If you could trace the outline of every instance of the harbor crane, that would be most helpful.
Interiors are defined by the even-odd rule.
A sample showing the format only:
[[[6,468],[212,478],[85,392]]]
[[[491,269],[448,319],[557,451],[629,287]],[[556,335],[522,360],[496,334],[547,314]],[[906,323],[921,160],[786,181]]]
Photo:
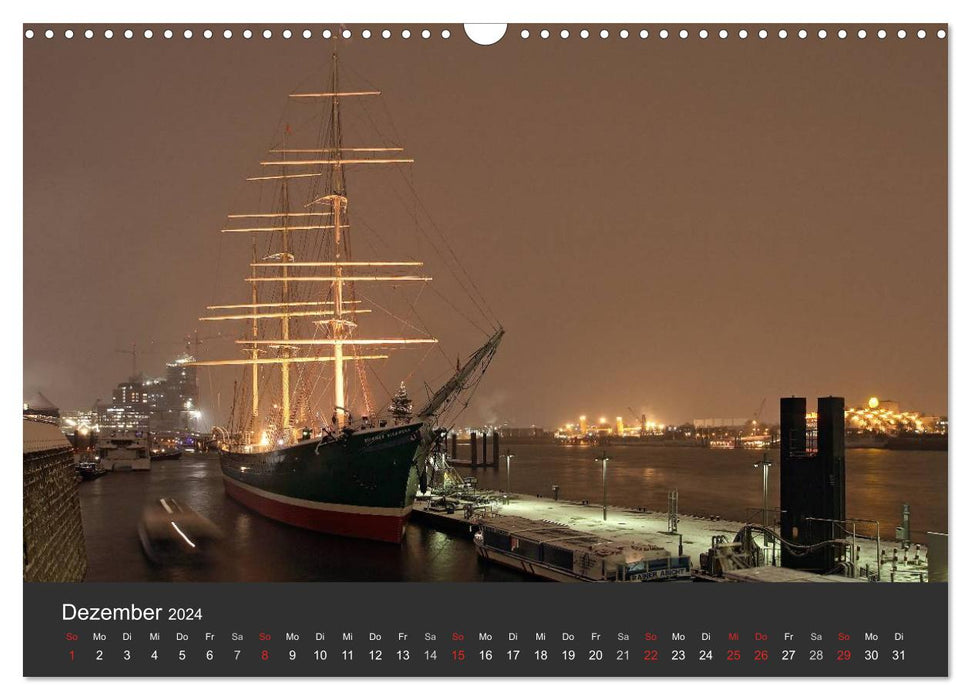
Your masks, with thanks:
[[[758,426],[758,423],[764,409],[766,401],[766,397],[763,397],[759,406],[757,410],[753,415],[750,425],[750,429],[752,434],[754,435]]]
[[[196,329],[192,334],[186,334],[183,339],[186,355],[192,355],[192,346],[195,346],[196,355],[198,355],[199,347],[205,341],[223,339],[227,337],[222,334],[200,337],[199,333]],[[116,353],[130,355],[132,359],[132,369],[131,376],[133,380],[138,377],[137,364],[137,357],[140,355],[150,354],[148,355],[158,354],[161,350],[139,350],[136,343],[132,341],[130,349],[116,349]],[[169,343],[161,343],[161,345],[175,345],[174,341]],[[160,345],[154,341],[150,345],[155,346]]]
[[[137,375],[137,352],[136,343],[132,342],[130,350],[116,350],[117,353],[119,353],[131,355],[132,359],[132,372],[131,377],[134,379]]]
[[[205,341],[212,340],[223,339],[227,337],[222,334],[200,337],[197,329],[191,334],[186,334],[184,338],[186,355],[194,355],[198,357],[200,347]],[[195,353],[190,352],[194,344],[195,349]]]

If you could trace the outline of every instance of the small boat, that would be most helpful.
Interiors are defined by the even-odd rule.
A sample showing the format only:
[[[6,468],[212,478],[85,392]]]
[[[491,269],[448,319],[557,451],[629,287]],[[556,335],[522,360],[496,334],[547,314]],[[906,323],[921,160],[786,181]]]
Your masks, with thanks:
[[[98,462],[93,459],[89,461],[82,460],[77,465],[77,472],[82,480],[88,481],[96,479],[108,473],[107,469],[102,468]]]
[[[665,549],[654,545],[642,544],[635,545],[605,539],[593,534],[572,530],[564,525],[514,516],[499,516],[480,520],[480,530],[473,537],[477,553],[482,558],[549,580],[565,582],[639,582],[686,579],[690,577],[690,558],[686,556],[673,556]]]
[[[93,451],[89,449],[78,454],[77,458],[76,469],[78,477],[82,480],[88,481],[96,479],[106,474],[108,470],[103,468],[100,462],[100,457]]]
[[[151,461],[176,460],[181,458],[183,453],[181,449],[172,447],[174,448],[154,448],[151,450],[150,459]]]
[[[145,508],[138,529],[139,538],[146,556],[157,565],[203,562],[212,551],[216,542],[223,537],[219,528],[207,518],[171,498],[163,498]]]

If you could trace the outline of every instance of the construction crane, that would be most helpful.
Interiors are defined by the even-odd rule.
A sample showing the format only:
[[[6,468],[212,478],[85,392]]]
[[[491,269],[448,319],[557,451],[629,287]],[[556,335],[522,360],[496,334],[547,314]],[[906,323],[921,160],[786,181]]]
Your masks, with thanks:
[[[197,329],[191,334],[187,334],[184,338],[186,354],[198,357],[199,349],[204,342],[204,341],[222,339],[226,338],[227,336],[220,334],[210,336],[200,337]],[[191,352],[193,345],[195,349],[195,353]]]
[[[117,353],[119,353],[131,355],[132,359],[132,372],[131,377],[133,381],[137,376],[137,354],[136,343],[132,342],[130,350],[116,350]]]
[[[186,354],[192,355],[193,344],[195,347],[195,355],[198,356],[199,347],[204,341],[222,339],[226,338],[224,334],[219,334],[210,336],[200,337],[198,331],[195,331],[191,334],[186,334],[183,339],[179,344],[184,344]],[[116,352],[123,354],[130,355],[132,359],[131,379],[134,381],[138,377],[137,364],[137,356],[152,355],[158,354],[162,351],[158,349],[150,350],[138,349],[137,344],[132,341],[130,349],[117,349]],[[175,342],[170,342],[158,343],[151,341],[150,346],[172,346],[178,344]]]
[[[646,423],[646,417],[644,414],[638,415],[631,406],[627,406],[628,410],[638,423],[640,429],[641,435],[645,433],[647,428]]]
[[[151,346],[158,348],[150,352],[153,354],[158,354],[164,352],[171,355],[172,350],[163,350],[160,348],[173,348],[178,345],[183,347],[186,354],[192,355],[193,345],[197,355],[200,346],[205,343],[203,341],[223,339],[230,337],[223,334],[219,334],[210,336],[200,336],[197,330],[183,336],[182,340],[178,341],[173,340],[167,341],[152,341]],[[141,354],[145,354],[144,350]]]
[[[757,410],[753,415],[750,425],[751,434],[755,434],[758,426],[759,420],[763,412],[766,401],[766,397],[763,397],[759,406]]]

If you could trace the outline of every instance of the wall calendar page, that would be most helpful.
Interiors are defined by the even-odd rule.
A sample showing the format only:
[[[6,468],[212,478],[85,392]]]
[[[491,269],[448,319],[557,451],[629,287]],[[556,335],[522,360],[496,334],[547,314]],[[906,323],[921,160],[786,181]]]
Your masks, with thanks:
[[[23,473],[23,669],[25,678],[425,678],[776,679],[949,677],[949,629],[949,23],[939,12],[922,21],[890,22],[880,13],[856,22],[660,21],[532,21],[485,25],[410,20],[343,22],[325,7],[309,22],[280,10],[273,22],[23,21]]]

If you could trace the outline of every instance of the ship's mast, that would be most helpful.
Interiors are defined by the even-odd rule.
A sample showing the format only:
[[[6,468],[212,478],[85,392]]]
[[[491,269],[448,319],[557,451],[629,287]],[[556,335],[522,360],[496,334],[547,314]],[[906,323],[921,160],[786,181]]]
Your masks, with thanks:
[[[283,341],[280,350],[282,359],[281,366],[281,392],[282,428],[286,441],[290,442],[290,367],[289,358],[291,349],[289,345],[290,335],[290,311],[289,266],[285,264],[282,268],[282,301],[283,305],[281,317],[281,337]],[[282,178],[282,210],[284,214],[282,226],[282,244],[281,261],[285,263],[294,262],[290,250],[289,224],[290,226],[288,179]],[[281,173],[286,174],[286,165],[281,168]],[[282,159],[286,161],[286,154]]]
[[[403,283],[432,281],[429,276],[402,272],[382,273],[382,269],[422,267],[419,261],[360,261],[350,260],[348,204],[344,166],[410,164],[414,159],[397,157],[402,146],[344,146],[341,125],[341,99],[381,95],[378,90],[339,91],[338,58],[334,53],[329,91],[290,94],[297,101],[325,99],[320,115],[324,121],[317,148],[287,148],[288,128],[282,148],[272,148],[269,152],[283,156],[260,161],[260,166],[278,168],[278,174],[245,178],[250,182],[282,181],[280,206],[276,211],[229,214],[231,220],[248,219],[243,225],[223,228],[221,233],[280,234],[283,249],[259,261],[255,240],[251,275],[244,280],[252,285],[250,304],[218,304],[206,308],[218,313],[200,318],[206,321],[251,321],[249,334],[236,342],[249,347],[246,359],[195,361],[196,366],[252,365],[254,425],[259,419],[259,365],[281,365],[280,431],[285,443],[293,443],[294,435],[291,414],[291,364],[333,362],[333,401],[335,421],[340,428],[346,427],[350,415],[345,362],[356,362],[362,385],[364,378],[361,362],[387,359],[386,349],[437,343],[433,337],[360,337],[357,333],[358,314],[367,314],[373,310],[360,307],[354,292],[356,283]],[[294,236],[327,236],[333,231],[333,254],[296,261],[292,246]],[[310,187],[311,199],[295,212],[290,210],[290,179],[300,185],[307,177],[323,184],[320,190]],[[302,337],[291,324],[291,317],[310,317],[325,332],[324,337]],[[324,283],[327,293],[297,300],[292,298],[296,285]],[[260,337],[259,320],[273,318],[281,321],[279,338]],[[260,301],[259,284],[280,284],[280,301]],[[276,357],[259,357],[263,346],[277,349]],[[363,387],[365,410],[370,411],[367,390]],[[357,346],[365,346],[373,351],[360,355]],[[269,446],[250,444],[248,450]],[[304,191],[298,186],[295,197]]]
[[[257,361],[259,354],[259,347],[254,343],[251,351],[252,367],[252,392],[251,427],[254,432],[258,429],[259,405],[259,365]],[[253,341],[259,340],[259,298],[257,282],[253,281],[251,293],[252,299],[252,323],[251,332]],[[252,238],[252,258],[254,264],[258,262],[257,242],[255,233]]]
[[[341,211],[347,201],[345,197],[335,194],[331,198],[335,240],[334,271],[335,280],[333,284],[335,307],[335,315],[331,322],[332,334],[335,341],[334,346],[334,398],[338,427],[343,427],[346,421],[346,396],[344,376],[344,345],[342,341],[344,337],[348,322],[344,319],[343,280],[341,261]]]
[[[346,192],[341,154],[342,140],[340,117],[340,101],[337,52],[333,54],[331,89],[332,93],[329,143],[338,155],[332,166],[329,199],[334,229],[334,279],[332,286],[335,305],[333,318],[330,322],[334,356],[334,402],[338,428],[342,428],[346,423],[348,411],[344,372],[344,338],[350,335],[351,322],[344,318],[344,291],[343,268],[341,264],[343,214],[347,206]]]

